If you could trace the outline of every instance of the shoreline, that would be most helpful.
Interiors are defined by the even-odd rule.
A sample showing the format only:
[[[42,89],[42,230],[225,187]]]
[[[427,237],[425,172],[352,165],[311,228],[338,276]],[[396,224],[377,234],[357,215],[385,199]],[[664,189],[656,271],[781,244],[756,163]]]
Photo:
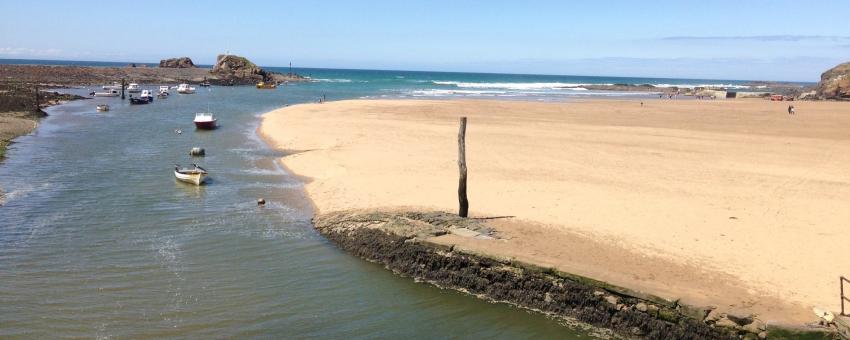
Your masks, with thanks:
[[[462,104],[477,105],[482,105],[482,101],[470,101],[466,100],[448,101],[424,101],[418,100],[413,103],[409,101],[400,100],[384,101],[360,101],[346,101],[341,103],[331,103],[321,104],[326,106],[319,106],[316,104],[301,104],[273,111],[264,115],[259,130],[259,135],[270,145],[279,149],[283,149],[288,152],[298,148],[292,146],[311,146],[302,148],[299,150],[309,150],[301,153],[295,152],[281,159],[281,164],[289,171],[297,176],[309,176],[309,182],[304,186],[308,187],[313,186],[313,188],[307,188],[308,194],[317,214],[315,222],[318,224],[322,222],[324,214],[353,209],[366,212],[375,211],[374,209],[361,209],[361,206],[349,207],[342,203],[338,202],[322,202],[315,197],[316,192],[323,192],[320,196],[326,197],[328,192],[335,192],[334,188],[319,182],[323,182],[326,176],[331,176],[335,173],[345,173],[347,169],[341,169],[338,165],[334,166],[327,166],[319,173],[314,173],[306,172],[298,168],[304,164],[297,159],[307,157],[314,161],[316,160],[316,153],[324,152],[329,148],[346,148],[345,141],[342,136],[338,136],[335,143],[321,147],[314,145],[317,140],[301,133],[293,133],[298,136],[287,136],[284,141],[275,133],[267,129],[268,121],[271,115],[281,115],[280,111],[309,111],[310,116],[315,116],[324,113],[334,112],[335,115],[340,112],[335,112],[338,108],[329,111],[324,109],[331,105],[349,105],[353,103],[363,104],[365,102],[371,105],[373,104],[379,106],[386,102],[390,102],[394,105],[409,106],[407,105],[433,106]],[[783,307],[776,311],[776,304],[783,304],[782,299],[777,298],[773,300],[769,299],[764,291],[754,290],[744,288],[752,288],[750,284],[737,278],[735,275],[729,276],[722,271],[711,274],[718,278],[715,282],[726,282],[730,286],[741,284],[740,290],[743,291],[742,295],[746,295],[758,297],[760,301],[768,301],[762,304],[750,305],[749,309],[743,308],[745,312],[752,312],[758,315],[770,324],[787,326],[800,325],[806,321],[812,321],[812,315],[804,307],[789,307],[797,311],[788,314],[788,310],[782,311]],[[511,254],[513,259],[520,261],[542,264],[548,267],[559,267],[546,262],[546,256],[527,256],[530,254],[523,254],[521,249],[500,249],[487,246],[483,246],[476,240],[465,238],[459,238],[454,235],[449,235],[442,240],[438,240],[434,243],[441,243],[471,252],[491,255],[498,254]],[[506,234],[513,238],[508,241],[527,242],[533,242],[529,244],[525,244],[526,247],[535,246],[534,239],[525,240],[521,238],[516,238],[516,235],[510,235],[511,232],[522,231],[541,231],[545,232],[548,228],[558,228],[558,226],[549,226],[545,223],[532,226],[536,223],[525,223],[528,216],[523,216],[526,218],[520,219],[520,223],[514,223],[514,225],[521,225],[519,229],[506,228],[504,223],[496,229],[502,228]],[[602,281],[621,285],[624,281],[628,289],[629,281],[641,281],[645,284],[644,287],[639,287],[639,291],[660,291],[662,296],[665,289],[670,291],[670,287],[661,287],[656,284],[653,288],[652,279],[642,279],[634,280],[634,278],[622,277],[619,280],[601,275],[598,273],[590,273],[589,277],[602,277],[606,279]],[[656,263],[665,263],[663,261],[676,260],[676,254],[667,254],[661,249],[653,249],[660,257],[656,256]],[[719,129],[715,126],[699,126],[699,130],[708,130],[708,132],[722,132],[717,130],[733,127],[732,131],[721,131],[725,133],[741,133],[735,130],[733,125],[728,126],[723,126]],[[402,206],[413,206],[412,210],[420,211],[432,208],[442,208],[429,204],[405,204],[406,202],[398,202]],[[614,245],[619,246],[619,249],[626,251],[634,251],[635,244],[627,242],[624,243],[622,239],[614,242]],[[579,229],[579,233],[574,235],[582,236],[577,239],[581,241],[583,236],[585,240],[598,240],[602,235],[591,233],[581,232]],[[567,271],[574,274],[581,273],[581,261],[573,262],[574,267],[564,266],[564,263],[560,263],[560,267],[566,267]],[[684,263],[699,268],[706,269],[705,263],[693,262],[696,259],[689,259]],[[556,106],[575,105],[575,103],[542,104],[516,103],[514,105],[552,105]],[[367,201],[372,194],[367,189],[359,188],[353,192],[360,192],[361,196],[365,196]],[[380,120],[373,120],[380,117],[370,112],[366,116],[370,118],[370,123],[378,124]],[[727,309],[733,312],[739,312],[741,305],[730,308],[724,308],[730,306],[717,306],[720,310]],[[608,101],[602,100],[587,100],[591,103],[582,103],[582,105],[596,105],[600,103],[608,103]],[[342,192],[336,189],[336,193],[343,197],[349,194],[348,190],[352,188],[343,188]],[[427,130],[431,130],[435,127],[426,123],[422,126],[417,127]],[[509,105],[496,100],[488,106],[496,106]],[[426,110],[426,116],[433,118],[435,113],[432,107],[430,110]],[[827,134],[822,136],[829,139],[840,137]],[[672,300],[676,295],[665,294],[668,300]],[[473,211],[473,213],[479,216],[489,214]],[[312,119],[305,115],[299,115],[300,119]],[[688,124],[683,124],[686,126],[676,126],[680,129],[685,128],[689,128]],[[680,290],[687,287],[673,288],[672,291]],[[479,123],[485,125],[492,123],[488,121]],[[779,131],[783,131],[781,126],[776,126]],[[758,101],[755,105],[760,105],[765,103]],[[629,102],[620,100],[618,105],[623,105],[622,102]],[[676,124],[681,125],[686,122],[675,122]],[[294,169],[289,163],[296,163]],[[440,124],[439,128],[445,128],[444,124]],[[315,186],[321,186],[321,190],[317,190]],[[646,251],[640,251],[639,254],[646,254]],[[755,131],[757,137],[761,131]],[[394,206],[389,204],[386,208],[391,208]],[[604,264],[604,261],[595,264],[597,265]],[[787,316],[785,318],[777,317],[783,315]],[[713,105],[726,105],[728,104],[710,104]],[[474,169],[470,174],[475,175]],[[476,203],[473,200],[473,209]],[[716,294],[712,297],[722,296]],[[304,124],[300,120],[298,124]],[[581,122],[586,125],[589,122]],[[558,230],[558,232],[564,232],[564,230]],[[673,261],[682,263],[680,258],[679,261]],[[777,131],[770,131],[771,134]],[[287,132],[292,132],[290,128]],[[717,305],[717,300],[713,303]],[[729,103],[728,105],[737,105]],[[454,123],[451,120],[449,124]],[[297,129],[296,126],[291,129]],[[376,158],[371,161],[377,161]],[[545,248],[551,251],[551,248]],[[571,230],[574,232],[578,230]]]

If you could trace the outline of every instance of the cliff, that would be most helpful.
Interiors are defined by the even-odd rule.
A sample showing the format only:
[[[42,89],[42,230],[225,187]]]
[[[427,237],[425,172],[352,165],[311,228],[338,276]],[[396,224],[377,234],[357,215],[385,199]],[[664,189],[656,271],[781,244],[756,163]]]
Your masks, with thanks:
[[[850,99],[850,62],[840,64],[822,73],[820,82],[818,84],[816,91],[818,97],[825,99],[835,99],[846,100]]]

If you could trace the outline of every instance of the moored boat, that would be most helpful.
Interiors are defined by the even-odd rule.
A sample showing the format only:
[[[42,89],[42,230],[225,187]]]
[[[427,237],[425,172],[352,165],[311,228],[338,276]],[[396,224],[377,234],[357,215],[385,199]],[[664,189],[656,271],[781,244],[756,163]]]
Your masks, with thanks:
[[[184,84],[180,84],[177,88],[177,92],[181,94],[191,94],[195,92],[195,88],[190,86],[188,85],[190,84],[182,83]]]
[[[150,91],[151,90],[142,90],[140,97],[142,99],[149,100],[147,101],[152,102],[154,99],[154,97]]]
[[[132,104],[136,105],[139,104],[149,104],[150,102],[150,101],[146,99],[130,97],[129,100],[131,105]]]
[[[127,86],[126,90],[130,93],[138,93],[142,91],[140,86],[136,83],[131,83]]]
[[[110,90],[99,92],[94,92],[94,96],[97,97],[115,97],[119,96],[119,92],[118,91],[113,89],[114,90]]]
[[[267,83],[262,81],[256,84],[256,88],[261,89],[275,89],[276,87],[277,86],[273,83]]]
[[[197,129],[201,129],[210,130],[217,128],[217,120],[212,113],[205,113],[196,113],[195,117],[193,121]]]
[[[175,166],[174,174],[176,179],[178,180],[196,185],[200,185],[204,182],[206,177],[208,173],[205,169],[195,164],[194,163],[192,168],[183,168],[179,165]]]
[[[161,98],[168,97],[166,96],[170,95],[168,86],[160,86],[159,89],[157,96]]]
[[[99,112],[102,112],[109,111],[109,106],[105,104],[101,104],[96,106],[96,110]]]
[[[116,82],[113,82],[112,85],[106,85],[102,86],[102,89],[107,90],[120,90],[122,85]]]

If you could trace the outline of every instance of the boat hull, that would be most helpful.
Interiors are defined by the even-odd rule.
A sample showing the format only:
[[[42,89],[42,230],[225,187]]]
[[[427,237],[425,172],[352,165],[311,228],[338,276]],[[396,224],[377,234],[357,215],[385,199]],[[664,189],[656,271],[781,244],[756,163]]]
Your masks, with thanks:
[[[148,104],[153,100],[149,99],[135,98],[130,98],[130,104]]]
[[[213,120],[211,121],[195,121],[194,123],[197,129],[212,130],[217,128],[217,120]]]
[[[202,173],[190,174],[183,174],[176,171],[174,173],[176,179],[180,181],[196,185],[201,185],[205,182],[206,174]]]

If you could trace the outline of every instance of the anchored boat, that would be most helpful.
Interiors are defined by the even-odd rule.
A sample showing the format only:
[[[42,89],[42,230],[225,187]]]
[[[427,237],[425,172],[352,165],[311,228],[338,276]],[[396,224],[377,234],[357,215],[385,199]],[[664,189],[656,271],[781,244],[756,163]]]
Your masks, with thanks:
[[[194,166],[191,168],[182,168],[178,163],[175,167],[174,174],[176,179],[184,182],[191,183],[195,185],[201,185],[204,181],[208,173],[205,169],[195,164],[191,164]]]
[[[96,110],[99,112],[102,112],[109,111],[109,106],[105,104],[101,104],[96,106]]]
[[[168,86],[160,86],[159,89],[157,96],[161,98],[164,98],[170,95]]]
[[[131,83],[127,86],[126,90],[130,93],[137,93],[141,92],[141,88],[140,88],[139,84],[135,83]]]
[[[105,90],[120,90],[122,86],[118,83],[117,82],[113,82],[112,85],[105,85],[101,87]]]
[[[94,95],[96,97],[115,97],[119,96],[119,92],[118,91],[113,89],[114,90],[110,90],[101,92],[95,92]]]
[[[182,83],[184,84],[180,84],[177,88],[177,92],[181,94],[190,94],[195,93],[195,88],[190,86],[188,85],[190,84]]]
[[[194,123],[197,129],[202,129],[211,130],[217,128],[217,119],[213,115],[213,114],[208,112],[206,113],[200,112],[202,113],[196,113],[194,120]]]
[[[263,82],[262,81],[256,84],[256,88],[261,89],[275,89],[276,87],[277,86],[273,83],[269,83]]]

